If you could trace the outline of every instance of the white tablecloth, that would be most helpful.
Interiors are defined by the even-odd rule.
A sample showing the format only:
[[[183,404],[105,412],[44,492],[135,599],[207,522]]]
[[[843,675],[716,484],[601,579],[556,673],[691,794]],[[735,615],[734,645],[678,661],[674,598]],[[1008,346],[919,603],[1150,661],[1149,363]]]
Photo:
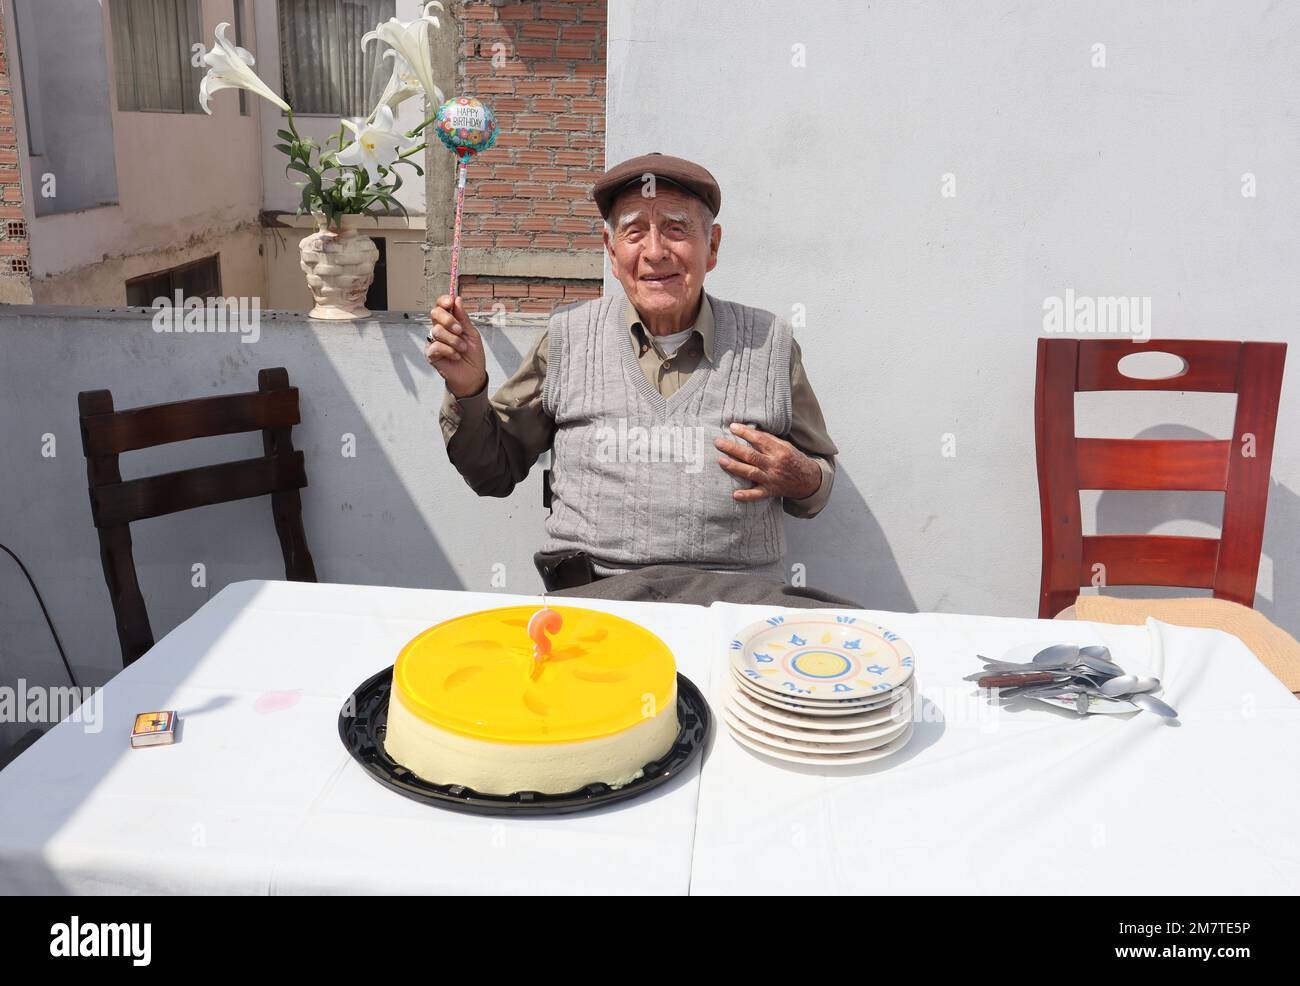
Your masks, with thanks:
[[[876,765],[828,770],[776,764],[740,748],[719,719],[704,767],[628,804],[566,817],[511,820],[460,815],[417,804],[378,785],[348,755],[337,738],[338,709],[356,684],[390,664],[402,644],[429,625],[462,612],[537,601],[535,596],[245,581],[228,587],[105,688],[101,732],[65,721],[0,773],[0,892],[154,893],[471,892],[714,893],[760,891],[840,892],[1293,893],[1300,889],[1300,705],[1235,639],[1213,631],[1133,628],[946,615],[864,614],[904,635],[917,653],[922,721],[905,751]],[[1079,718],[1047,708],[995,709],[960,677],[978,667],[974,653],[999,654],[1016,643],[1061,640],[1107,643],[1126,669],[1159,673],[1183,721],[1172,727],[1149,715]],[[733,630],[774,610],[718,604],[709,607],[565,599],[635,619],[668,642],[682,671],[719,705]],[[182,714],[182,740],[170,747],[130,751],[127,738],[135,713],[171,707]]]
[[[1237,639],[1224,633],[1154,624],[1143,627],[930,614],[868,613],[867,617],[901,634],[916,652],[921,718],[905,750],[879,762],[856,768],[778,767],[738,746],[723,728],[705,768],[692,866],[692,893],[1251,894],[1300,892],[1300,704]],[[1161,677],[1163,698],[1181,713],[1174,726],[1151,714],[1082,716],[1021,700],[1016,710],[996,707],[962,676],[979,669],[975,654],[1000,655],[1016,644],[1063,642],[1107,645],[1125,670]],[[722,638],[770,612],[763,607],[714,605]],[[723,677],[714,674],[716,708]]]
[[[458,814],[427,807],[381,787],[350,757],[337,736],[339,708],[355,686],[393,662],[402,645],[428,626],[464,612],[539,601],[537,596],[256,581],[231,584],[104,688],[103,731],[93,735],[70,721],[55,727],[0,774],[0,892],[153,893],[453,893],[498,892],[686,893],[699,777],[698,767],[631,804],[560,818],[506,819]],[[681,671],[704,688],[709,654],[697,631],[708,611],[700,607],[590,601],[587,605],[639,621],[671,646]],[[165,708],[179,711],[183,736],[172,746],[131,750],[127,741],[135,714]]]

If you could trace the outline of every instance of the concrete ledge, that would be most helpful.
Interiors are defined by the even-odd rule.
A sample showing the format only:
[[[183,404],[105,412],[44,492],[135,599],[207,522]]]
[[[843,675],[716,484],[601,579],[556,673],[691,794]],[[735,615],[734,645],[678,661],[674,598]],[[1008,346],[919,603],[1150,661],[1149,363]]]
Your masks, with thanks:
[[[11,304],[0,303],[0,319],[22,320],[49,318],[83,321],[89,319],[134,320],[152,322],[155,312],[153,308],[133,307],[93,307]],[[259,316],[263,322],[302,323],[316,329],[334,329],[371,325],[391,325],[414,322],[428,324],[428,312],[418,310],[374,312],[367,320],[339,321],[310,319],[305,311],[262,309]],[[550,317],[548,313],[495,312],[491,310],[470,310],[470,314],[481,329],[486,323],[497,329],[537,329],[546,327]]]
[[[77,321],[89,319],[106,319],[151,321],[156,310],[145,307],[97,307],[34,305],[0,305],[0,319],[56,318]],[[262,320],[277,321],[300,321],[319,326],[344,326],[371,322],[394,323],[406,321],[427,319],[427,313],[419,311],[390,311],[373,313],[370,318],[352,322],[309,319],[305,311],[261,309],[260,316]]]

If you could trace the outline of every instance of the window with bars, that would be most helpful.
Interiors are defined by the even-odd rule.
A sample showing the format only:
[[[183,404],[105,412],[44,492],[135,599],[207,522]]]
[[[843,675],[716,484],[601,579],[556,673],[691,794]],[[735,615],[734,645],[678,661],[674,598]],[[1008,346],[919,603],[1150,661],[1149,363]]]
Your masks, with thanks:
[[[198,101],[198,89],[206,67],[194,65],[197,45],[203,46],[200,0],[111,0],[109,7],[118,110],[129,111],[190,113],[202,111]]]
[[[295,115],[325,115],[341,117],[367,117],[384,90],[392,70],[392,60],[381,57],[385,46],[377,43],[361,46],[361,36],[395,15],[395,0],[278,0],[279,32],[284,99],[293,107]]]

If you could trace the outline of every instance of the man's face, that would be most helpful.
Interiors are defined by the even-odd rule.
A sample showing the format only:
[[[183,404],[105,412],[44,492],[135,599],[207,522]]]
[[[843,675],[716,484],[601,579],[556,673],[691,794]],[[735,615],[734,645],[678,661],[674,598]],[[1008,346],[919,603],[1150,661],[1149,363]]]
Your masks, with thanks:
[[[686,328],[694,314],[706,273],[715,268],[722,227],[715,224],[705,228],[701,203],[691,195],[660,181],[652,198],[641,195],[641,186],[633,186],[618,196],[610,213],[611,232],[606,230],[604,238],[614,272],[630,300],[642,317],[669,331]]]

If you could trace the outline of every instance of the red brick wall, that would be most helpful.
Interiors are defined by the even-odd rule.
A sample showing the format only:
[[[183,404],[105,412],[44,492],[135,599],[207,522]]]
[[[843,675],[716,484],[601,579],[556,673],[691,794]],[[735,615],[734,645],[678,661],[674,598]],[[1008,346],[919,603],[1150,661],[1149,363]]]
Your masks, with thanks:
[[[460,293],[469,312],[492,312],[498,304],[503,306],[502,311],[527,313],[550,312],[556,305],[597,298],[601,293],[601,281],[589,280],[531,277],[527,278],[468,276],[460,280]]]
[[[469,171],[462,235],[463,247],[510,250],[599,252],[602,248],[600,216],[589,196],[591,185],[604,169],[606,0],[558,0],[520,3],[459,0],[448,7],[460,28],[456,95],[478,95],[492,108],[502,129],[495,147],[476,158]],[[600,295],[600,280],[469,276],[462,278],[461,296],[489,309],[497,301],[524,311],[545,312],[558,303]]]
[[[8,39],[5,35],[3,21],[0,17],[0,275],[15,276],[27,280],[30,274],[30,257],[26,223],[22,206],[24,197],[18,162],[18,144],[9,69]]]

